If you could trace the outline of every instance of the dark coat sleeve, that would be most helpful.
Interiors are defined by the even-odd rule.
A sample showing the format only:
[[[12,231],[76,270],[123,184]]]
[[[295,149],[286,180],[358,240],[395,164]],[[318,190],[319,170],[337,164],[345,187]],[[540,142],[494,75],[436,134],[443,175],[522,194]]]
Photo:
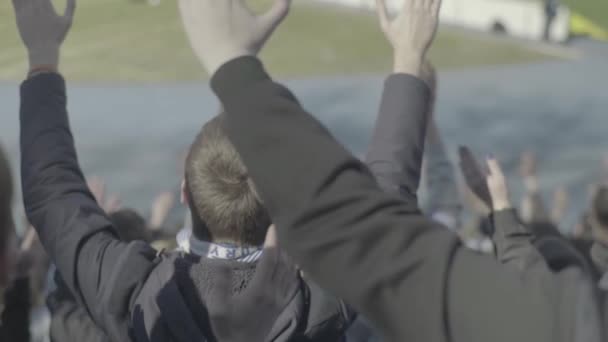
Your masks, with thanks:
[[[549,272],[520,274],[498,264],[493,258],[476,254],[461,247],[456,236],[422,216],[416,207],[381,189],[368,169],[333,138],[325,128],[302,108],[288,89],[272,81],[257,58],[244,57],[225,63],[212,78],[212,86],[226,110],[225,129],[243,159],[258,190],[277,227],[280,242],[303,270],[322,287],[342,298],[369,319],[388,341],[453,341],[457,342],[568,341],[579,321],[572,309],[583,291],[578,291],[578,284],[588,284],[576,269],[556,276]],[[583,304],[593,312],[595,308],[588,300]]]
[[[95,325],[88,313],[77,301],[75,297],[70,293],[65,283],[58,272],[55,272],[54,278],[57,286],[55,290],[47,296],[47,306],[51,314],[51,322],[49,334],[52,342],[67,341],[85,341],[98,342],[109,341],[107,337],[103,331]]]
[[[542,225],[548,227],[544,232],[533,229],[522,222],[513,208],[494,213],[491,217],[494,229],[492,239],[496,248],[496,255],[499,262],[512,266],[519,270],[531,271],[536,269],[540,272],[550,271],[557,272],[569,267],[577,267],[584,271],[592,280],[596,277],[595,272],[580,252],[549,223]],[[555,231],[546,232],[550,229],[555,229]],[[538,226],[539,222],[534,224]]]
[[[20,278],[13,282],[4,295],[4,309],[1,314],[0,337],[1,341],[27,342],[30,340],[30,325],[31,297],[29,278]]]
[[[21,89],[20,125],[21,129],[21,168],[23,199],[28,219],[36,229],[43,245],[60,272],[70,290],[84,306],[98,326],[102,327],[113,340],[120,341],[128,340],[128,321],[130,304],[149,272],[156,254],[152,248],[140,242],[128,244],[118,241],[111,223],[90,192],[78,163],[72,134],[68,122],[66,90],[64,80],[59,74],[49,73],[35,76],[23,82]]]
[[[49,334],[52,342],[86,341],[95,342],[108,342],[110,341],[100,328],[97,327],[84,308],[80,306],[75,302],[62,302],[52,314]]]
[[[425,133],[427,129],[427,114],[429,109],[430,91],[423,81],[413,76],[405,74],[395,74],[388,77],[385,83],[379,113],[368,152],[365,161],[381,188],[388,192],[400,194],[405,201],[411,202],[413,206],[418,204],[417,193],[420,182],[425,139]]]
[[[547,266],[542,256],[534,245],[534,234],[523,225],[514,209],[509,209],[494,213],[491,217],[494,227],[492,239],[496,249],[496,255],[499,262],[513,267],[518,270],[524,270],[535,267],[546,268]]]

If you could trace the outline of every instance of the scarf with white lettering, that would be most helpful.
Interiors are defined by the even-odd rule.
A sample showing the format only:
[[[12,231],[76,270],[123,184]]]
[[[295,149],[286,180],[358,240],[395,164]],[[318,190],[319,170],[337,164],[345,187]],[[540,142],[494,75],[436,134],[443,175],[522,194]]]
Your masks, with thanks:
[[[178,250],[184,252],[193,254],[210,259],[219,259],[230,260],[249,263],[258,261],[261,256],[263,251],[263,247],[253,246],[243,247],[228,243],[213,243],[199,240],[192,234],[192,230],[189,228],[184,228],[177,234],[176,238],[178,246]]]

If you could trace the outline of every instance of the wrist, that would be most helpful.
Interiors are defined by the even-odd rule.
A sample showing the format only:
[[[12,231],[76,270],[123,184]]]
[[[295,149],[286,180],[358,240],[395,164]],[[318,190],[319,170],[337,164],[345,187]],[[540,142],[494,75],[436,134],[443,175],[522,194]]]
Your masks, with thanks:
[[[30,70],[35,67],[41,66],[45,66],[55,70],[58,68],[60,51],[59,50],[59,46],[41,46],[37,47],[28,49],[28,54],[29,60]]]
[[[424,60],[423,54],[418,53],[414,53],[410,50],[404,49],[396,49],[395,52],[394,58],[393,73],[400,73],[409,74],[417,77],[421,77],[422,73],[422,68]]]
[[[201,58],[201,61],[207,72],[210,77],[214,75],[223,65],[231,61],[241,57],[250,56],[255,56],[256,54],[252,52],[245,49],[227,49],[213,56],[210,56],[206,58]]]
[[[40,74],[47,73],[58,73],[58,70],[56,65],[35,65],[30,67],[29,72],[28,70],[27,78],[31,78]]]
[[[493,198],[492,204],[493,208],[493,212],[498,212],[500,211],[512,209],[513,207],[510,202],[510,201],[506,199],[498,200],[494,200]]]

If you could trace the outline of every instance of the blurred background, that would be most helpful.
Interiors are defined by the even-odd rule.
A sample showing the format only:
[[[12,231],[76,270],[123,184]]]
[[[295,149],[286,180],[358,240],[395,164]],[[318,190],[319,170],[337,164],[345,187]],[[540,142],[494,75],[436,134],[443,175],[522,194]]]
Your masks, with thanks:
[[[570,195],[568,217],[562,228],[569,231],[588,202],[588,186],[597,180],[602,172],[602,160],[608,149],[608,100],[606,87],[608,75],[608,0],[444,0],[441,29],[430,57],[439,70],[437,121],[453,161],[459,145],[467,144],[480,154],[494,153],[513,177],[511,183],[516,197],[522,188],[517,169],[520,154],[527,150],[536,152],[542,191],[548,196],[556,187],[565,186]],[[178,15],[176,0],[79,0],[74,27],[63,48],[61,70],[68,80],[71,120],[82,166],[86,174],[99,176],[107,182],[108,191],[117,194],[127,206],[146,211],[152,198],[161,191],[178,191],[183,155],[202,123],[217,113],[218,105],[208,88],[205,75],[188,46]],[[292,87],[307,108],[329,126],[342,142],[360,156],[365,152],[377,110],[384,77],[390,72],[392,53],[379,29],[371,0],[295,0],[291,15],[270,42],[262,57],[272,74]],[[16,174],[18,170],[18,86],[27,71],[25,53],[16,31],[11,5],[9,0],[0,2],[0,140],[10,154]],[[251,1],[256,10],[264,10],[271,1]],[[177,221],[183,217],[179,206],[170,216]],[[401,0],[389,1],[393,9]],[[65,3],[58,1],[56,5],[60,10]]]

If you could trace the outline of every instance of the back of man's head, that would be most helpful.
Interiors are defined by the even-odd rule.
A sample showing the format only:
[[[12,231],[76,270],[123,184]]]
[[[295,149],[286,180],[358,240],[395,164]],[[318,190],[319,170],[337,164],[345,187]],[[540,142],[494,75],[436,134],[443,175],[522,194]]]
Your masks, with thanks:
[[[255,188],[239,155],[223,130],[224,115],[220,114],[205,124],[193,143],[190,149],[186,162],[185,175],[187,198],[193,217],[193,234],[198,237],[209,235],[210,240],[218,242],[230,242],[243,245],[259,245],[263,244],[266,232],[271,223],[269,215],[260,200]]]
[[[593,201],[593,209],[597,222],[601,225],[604,230],[608,230],[608,186],[601,186],[598,190]]]

